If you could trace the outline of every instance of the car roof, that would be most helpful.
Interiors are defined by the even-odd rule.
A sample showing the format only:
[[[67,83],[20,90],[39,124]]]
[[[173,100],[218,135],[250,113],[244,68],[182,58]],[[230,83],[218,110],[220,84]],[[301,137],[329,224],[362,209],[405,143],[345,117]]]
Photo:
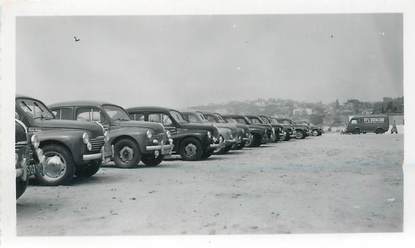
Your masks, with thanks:
[[[169,111],[174,110],[172,111],[177,111],[177,110],[169,108],[162,107],[156,106],[142,106],[138,107],[132,107],[125,109],[129,112],[138,112],[143,111],[158,112],[162,112]]]
[[[356,118],[371,117],[388,117],[388,115],[382,114],[376,114],[374,115],[354,115],[350,117],[352,118]]]
[[[78,100],[76,101],[68,101],[60,102],[52,104],[49,105],[49,108],[59,107],[70,106],[94,106],[109,105],[120,106],[112,103],[101,101],[83,100]]]

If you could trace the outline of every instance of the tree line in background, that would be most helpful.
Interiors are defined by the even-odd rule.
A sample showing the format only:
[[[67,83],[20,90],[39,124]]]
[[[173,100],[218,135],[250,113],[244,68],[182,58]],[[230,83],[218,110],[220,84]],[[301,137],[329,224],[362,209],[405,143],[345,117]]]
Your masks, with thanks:
[[[296,120],[306,120],[316,125],[323,125],[333,127],[343,126],[349,120],[349,116],[358,115],[383,114],[395,114],[399,115],[404,113],[404,101],[403,97],[393,98],[385,97],[380,101],[371,102],[367,101],[361,101],[357,99],[350,99],[341,104],[337,99],[335,102],[328,103],[316,102],[318,103],[302,102],[293,100],[277,99],[272,98],[268,99],[260,99],[245,101],[233,101],[226,103],[190,107],[190,109],[195,110],[218,112],[225,114],[261,114],[273,116],[290,118]]]

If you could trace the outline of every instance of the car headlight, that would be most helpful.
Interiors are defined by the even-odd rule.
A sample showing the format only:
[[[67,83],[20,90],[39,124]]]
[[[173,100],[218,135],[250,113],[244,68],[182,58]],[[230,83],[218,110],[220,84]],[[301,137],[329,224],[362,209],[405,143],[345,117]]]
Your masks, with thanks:
[[[223,143],[224,141],[224,139],[222,135],[220,135],[219,138],[219,143]]]
[[[83,133],[82,138],[84,144],[86,144],[90,143],[89,137],[88,133]]]
[[[168,139],[171,139],[172,135],[171,137],[171,133],[168,129],[166,132],[166,134]]]
[[[31,138],[31,142],[33,146],[35,149],[39,148],[40,144],[39,140],[37,136],[38,135],[32,135]]]
[[[153,132],[151,130],[147,130],[146,135],[148,139],[151,139],[153,135]]]
[[[110,132],[106,131],[104,133],[104,141],[107,142],[109,141],[109,133]]]
[[[209,139],[212,138],[212,135],[210,131],[209,132],[208,130],[207,135]]]

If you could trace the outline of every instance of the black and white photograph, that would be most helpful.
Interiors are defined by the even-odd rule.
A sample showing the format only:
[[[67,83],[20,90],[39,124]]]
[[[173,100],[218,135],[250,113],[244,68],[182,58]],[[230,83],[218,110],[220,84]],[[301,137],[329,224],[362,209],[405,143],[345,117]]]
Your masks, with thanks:
[[[137,236],[248,235],[267,234],[402,233],[404,229],[404,140],[407,129],[404,89],[404,14],[395,11],[379,13],[316,13],[103,15],[16,15],[14,31],[15,102],[10,104],[15,110],[15,193],[16,237]]]

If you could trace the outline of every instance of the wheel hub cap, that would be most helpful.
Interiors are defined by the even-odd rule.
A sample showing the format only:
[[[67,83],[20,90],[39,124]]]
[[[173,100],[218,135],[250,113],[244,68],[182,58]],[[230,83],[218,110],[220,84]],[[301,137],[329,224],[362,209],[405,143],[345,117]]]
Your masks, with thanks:
[[[120,154],[119,154],[122,161],[124,162],[132,160],[134,156],[134,152],[132,148],[126,146],[124,147],[120,150]]]
[[[188,144],[187,146],[186,144],[185,151],[186,155],[189,157],[193,156],[195,155],[197,151],[197,147],[193,144]]]
[[[66,167],[65,163],[59,156],[55,155],[54,156],[48,157],[46,161],[46,164],[44,174],[48,176],[48,177],[57,178],[64,174],[65,169]]]

